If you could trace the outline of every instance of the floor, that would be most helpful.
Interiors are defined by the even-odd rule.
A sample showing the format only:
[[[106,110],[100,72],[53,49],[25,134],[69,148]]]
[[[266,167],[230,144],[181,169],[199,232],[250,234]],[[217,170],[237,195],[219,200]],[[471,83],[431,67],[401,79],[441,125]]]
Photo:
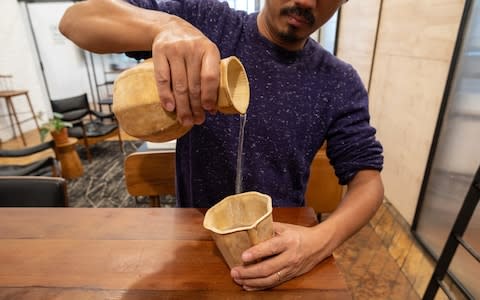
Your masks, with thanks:
[[[337,249],[334,255],[338,265],[345,277],[348,287],[353,293],[354,299],[421,299],[407,278],[383,244],[378,235],[376,234],[371,225],[367,225],[347,242]]]
[[[353,299],[419,299],[432,272],[432,267],[419,258],[418,249],[398,226],[393,226],[395,214],[388,214],[388,209],[382,206],[370,223],[334,252],[338,266],[343,273],[347,284],[352,293]],[[7,149],[23,148],[23,145],[19,138],[0,144],[0,148]],[[31,146],[39,142],[36,131],[26,132],[27,144]],[[439,292],[436,299],[445,299]],[[126,139],[132,139],[126,135],[121,135]]]

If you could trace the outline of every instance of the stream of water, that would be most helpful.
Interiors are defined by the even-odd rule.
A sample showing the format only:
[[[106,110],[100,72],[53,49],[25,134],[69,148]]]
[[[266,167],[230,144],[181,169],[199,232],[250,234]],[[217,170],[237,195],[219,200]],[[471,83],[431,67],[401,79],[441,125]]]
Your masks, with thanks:
[[[247,118],[247,114],[240,114],[239,138],[237,154],[236,171],[235,189],[235,193],[237,194],[242,193],[242,185],[243,179],[242,174],[243,152],[244,136],[245,126]]]

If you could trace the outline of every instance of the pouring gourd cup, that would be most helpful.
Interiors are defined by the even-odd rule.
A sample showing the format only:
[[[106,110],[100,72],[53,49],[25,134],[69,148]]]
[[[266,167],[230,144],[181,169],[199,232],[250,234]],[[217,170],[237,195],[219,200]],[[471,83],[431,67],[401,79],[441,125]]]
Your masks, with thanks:
[[[272,207],[270,196],[256,192],[247,192],[226,197],[207,211],[204,219],[203,226],[210,231],[213,238],[224,259],[230,268],[243,264],[241,254],[250,247],[273,237],[273,230]]]
[[[166,142],[180,137],[189,131],[192,126],[183,126],[177,121],[175,112],[168,112],[162,108],[155,80],[153,61],[149,59],[121,73],[115,81],[113,89],[113,111],[122,129],[130,135],[146,141],[157,142]],[[234,56],[220,60],[220,80],[217,107],[219,112],[226,114],[245,114],[248,107],[250,94],[248,79],[242,63]]]

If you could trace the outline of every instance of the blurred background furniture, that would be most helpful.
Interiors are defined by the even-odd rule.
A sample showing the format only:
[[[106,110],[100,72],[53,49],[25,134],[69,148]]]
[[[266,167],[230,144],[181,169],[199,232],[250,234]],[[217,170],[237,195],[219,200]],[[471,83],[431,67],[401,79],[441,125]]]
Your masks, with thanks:
[[[112,109],[113,99],[112,91],[114,82],[113,80],[108,80],[110,81],[106,81],[102,84],[98,84],[97,86],[97,90],[101,88],[105,90],[106,95],[105,97],[98,100],[99,108],[102,113],[103,109],[102,106],[107,105],[108,107],[109,112],[112,113]],[[111,116],[114,117],[114,115]]]
[[[0,149],[0,157],[2,162],[0,165],[0,176],[9,176],[44,175],[61,176],[61,169],[56,157],[55,146],[53,141],[50,141],[41,143],[34,146],[21,149]],[[46,157],[40,153],[42,153],[47,151],[50,150],[50,155]]]
[[[141,145],[136,152],[129,155],[125,160],[124,170],[127,189],[130,195],[135,196],[149,196],[152,206],[158,206],[159,195],[175,195],[175,141],[163,143],[154,143],[146,142]],[[306,206],[312,207],[317,215],[318,221],[321,221],[322,214],[327,214],[333,212],[340,202],[343,196],[343,186],[339,184],[337,178],[326,154],[326,146],[324,145],[317,153],[311,165],[310,176],[305,194]]]
[[[30,176],[0,176],[0,207],[68,207],[68,200],[65,179],[58,177]]]
[[[6,103],[10,125],[12,129],[14,138],[16,137],[15,124],[19,131],[22,141],[25,146],[27,145],[21,126],[22,123],[32,120],[34,121],[38,130],[39,130],[39,126],[30,100],[29,95],[27,90],[17,90],[13,88],[12,75],[0,75],[0,98],[4,99]],[[19,96],[25,96],[31,113],[31,117],[26,118],[22,120],[19,119],[13,103],[14,98]]]
[[[107,113],[95,111],[90,109],[86,93],[81,95],[51,101],[52,111],[63,114],[63,120],[73,123],[73,127],[68,129],[68,133],[70,137],[75,137],[85,146],[88,160],[90,163],[92,159],[89,146],[98,142],[103,141],[113,136],[117,136],[119,141],[120,151],[124,154],[123,144],[118,125],[113,118],[113,113]],[[106,119],[110,119],[107,123]]]
[[[333,168],[330,164],[326,152],[326,145],[325,143],[317,153],[311,165],[309,181],[308,180],[305,196],[306,205],[311,207],[315,210],[319,222],[320,222],[323,214],[330,213],[334,211],[342,199],[343,193],[343,187],[339,184]]]
[[[98,111],[103,112],[104,110],[104,106],[108,106],[108,111],[112,112],[113,96],[113,85],[116,78],[121,72],[137,64],[139,61],[129,57],[122,53],[117,53],[99,54],[86,51],[89,57],[88,61],[93,75],[93,79],[96,89],[96,96],[97,102],[93,102],[95,110],[97,106],[94,104],[98,104]]]
[[[176,195],[175,178],[175,152],[143,151],[128,154],[124,164],[125,179],[127,188],[129,194],[135,197],[142,196],[148,196],[150,199],[151,206],[160,206],[160,195]]]

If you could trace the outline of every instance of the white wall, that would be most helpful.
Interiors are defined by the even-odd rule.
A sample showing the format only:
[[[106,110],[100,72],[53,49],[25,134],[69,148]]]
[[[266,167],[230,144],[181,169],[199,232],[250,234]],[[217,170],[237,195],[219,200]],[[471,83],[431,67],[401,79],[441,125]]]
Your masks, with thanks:
[[[0,74],[10,74],[14,76],[13,81],[14,88],[21,89],[28,89],[31,101],[36,112],[42,111],[47,112],[51,110],[48,97],[43,82],[40,67],[34,45],[26,19],[25,3],[18,3],[17,0],[0,0],[0,10],[2,14],[0,21]],[[4,141],[9,139],[13,136],[9,124],[6,105],[4,100],[0,100],[0,139]],[[25,119],[30,114],[26,100],[22,97],[14,98],[16,111],[21,119]],[[25,131],[35,128],[35,123],[32,121],[22,123],[22,129]]]
[[[58,25],[66,9],[72,5],[71,1],[66,2],[34,3],[28,4],[28,10],[34,34],[40,55],[47,84],[49,95],[52,100],[75,96],[89,92],[89,85],[85,55],[85,51],[79,48],[59,32]]]
[[[19,3],[15,0],[0,0],[0,9],[2,15],[0,22],[0,74],[9,74],[13,76],[13,89],[28,89],[35,113],[44,112],[47,116],[51,114],[50,98],[54,100],[86,93],[91,101],[95,99],[95,90],[92,97],[87,71],[89,71],[93,89],[95,89],[93,78],[91,65],[87,66],[85,52],[63,36],[58,29],[58,23],[64,12],[73,2],[71,1],[44,3]],[[13,133],[8,116],[7,108],[4,101],[0,100],[0,140],[5,141],[13,138]],[[32,117],[25,97],[19,96],[12,99],[20,121]],[[23,132],[35,129],[35,123],[31,120],[21,124]],[[40,66],[40,60],[42,62],[48,89],[46,86]],[[39,51],[37,52],[34,39],[34,33]],[[102,68],[96,65],[97,73]],[[29,21],[29,15],[33,29],[33,34]],[[15,127],[17,135],[19,130]],[[101,83],[103,78],[98,78]],[[0,89],[4,85],[0,84]]]

